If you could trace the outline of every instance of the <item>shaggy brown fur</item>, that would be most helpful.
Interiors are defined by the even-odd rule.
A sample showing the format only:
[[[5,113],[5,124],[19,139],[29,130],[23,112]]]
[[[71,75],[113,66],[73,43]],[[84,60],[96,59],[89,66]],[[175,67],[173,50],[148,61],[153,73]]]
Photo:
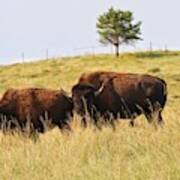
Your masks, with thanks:
[[[101,115],[108,119],[113,116],[115,118],[127,118],[131,119],[131,124],[134,125],[134,118],[143,113],[150,123],[154,117],[155,113],[157,112],[158,123],[162,123],[163,121],[161,114],[161,112],[164,107],[166,100],[167,94],[167,90],[165,81],[157,77],[152,76],[148,75],[132,74],[127,73],[105,72],[96,72],[92,73],[88,73],[84,74],[79,78],[79,82],[72,88],[72,92],[74,105],[76,111],[84,116],[85,112],[84,104],[82,100],[83,98],[86,103],[86,108],[92,117],[96,120],[97,112]],[[98,89],[102,89],[100,93],[96,97],[95,93]]]
[[[7,122],[10,122],[13,118],[17,119],[18,125],[23,129],[29,120],[31,124],[33,129],[36,130],[40,132],[44,132],[43,119],[45,119],[45,115],[46,113],[49,119],[50,119],[52,124],[57,126],[62,129],[65,125],[68,129],[67,119],[69,114],[72,114],[72,110],[73,106],[71,98],[68,97],[63,90],[54,90],[35,88],[29,88],[25,89],[10,89],[5,92],[0,102],[0,113],[1,115],[5,115],[7,118]],[[11,123],[11,128],[15,126],[15,124]]]

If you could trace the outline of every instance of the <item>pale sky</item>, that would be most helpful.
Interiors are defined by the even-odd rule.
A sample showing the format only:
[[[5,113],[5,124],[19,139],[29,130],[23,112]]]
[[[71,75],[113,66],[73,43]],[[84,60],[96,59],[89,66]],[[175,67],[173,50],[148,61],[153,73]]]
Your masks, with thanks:
[[[21,61],[21,55],[23,51],[25,55],[25,59],[44,58],[46,53],[46,49],[49,48],[49,56],[63,56],[91,52],[91,46],[97,47],[94,51],[109,51],[110,47],[105,49],[99,47],[98,36],[96,29],[96,21],[98,16],[109,9],[111,6],[124,10],[129,10],[133,12],[136,21],[142,21],[142,37],[144,40],[136,44],[136,49],[147,49],[151,40],[154,48],[164,48],[165,44],[168,48],[175,49],[180,49],[180,23],[179,19],[180,15],[180,0],[99,0],[91,0],[87,1],[83,0],[69,1],[71,0],[0,0],[0,64],[12,63],[16,61]]]

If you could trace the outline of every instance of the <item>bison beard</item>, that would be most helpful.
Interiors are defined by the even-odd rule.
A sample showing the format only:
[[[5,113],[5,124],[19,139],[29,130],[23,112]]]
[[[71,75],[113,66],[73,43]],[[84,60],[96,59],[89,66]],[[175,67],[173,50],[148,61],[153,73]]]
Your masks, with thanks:
[[[7,128],[7,124],[10,129],[19,127],[22,130],[26,129],[27,124],[30,123],[30,131],[32,132],[36,131],[41,132],[45,132],[45,121],[48,117],[54,127],[55,124],[61,129],[65,128],[70,129],[68,122],[68,118],[72,113],[73,106],[71,98],[68,97],[63,90],[54,90],[35,88],[29,88],[27,89],[10,89],[6,91],[2,98],[0,102],[1,125],[1,127],[4,126]],[[6,121],[4,124],[1,117],[5,116]]]
[[[133,127],[134,123],[134,120],[138,115],[143,114],[147,117],[148,122],[152,122],[153,118],[157,120],[158,124],[163,124],[163,121],[161,113],[164,107],[166,101],[167,95],[167,90],[165,81],[157,77],[152,76],[148,75],[130,74],[126,74],[111,72],[93,72],[95,73],[84,74],[80,77],[79,81],[72,89],[72,96],[75,109],[76,112],[83,116],[83,120],[85,121],[85,108],[87,105],[87,111],[96,124],[97,120],[97,114],[98,114],[107,120],[120,118],[129,119],[131,120],[130,123]]]

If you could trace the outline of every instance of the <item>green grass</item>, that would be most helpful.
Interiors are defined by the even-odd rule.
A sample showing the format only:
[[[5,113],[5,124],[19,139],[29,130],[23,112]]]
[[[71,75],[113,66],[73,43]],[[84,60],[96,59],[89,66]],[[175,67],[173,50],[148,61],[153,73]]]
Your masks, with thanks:
[[[6,135],[0,134],[0,179],[5,179],[21,180],[28,179],[39,180],[43,179],[54,180],[82,180],[86,179],[97,180],[112,180],[116,179],[129,180],[176,180],[180,179],[180,102],[180,52],[160,52],[143,52],[123,54],[118,58],[109,55],[89,56],[85,56],[44,61],[0,67],[0,92],[2,93],[9,88],[13,88],[31,87],[62,88],[70,92],[72,85],[76,83],[81,73],[99,70],[140,73],[146,73],[158,76],[166,80],[168,87],[168,101],[163,113],[165,124],[164,128],[157,129],[153,126],[147,123],[146,119],[142,116],[138,117],[135,123],[135,128],[130,128],[127,121],[120,121],[117,125],[117,130],[113,131],[108,127],[104,127],[101,132],[96,130],[91,126],[84,130],[79,126],[79,118],[76,114],[72,123],[73,133],[69,135],[61,134],[57,128],[39,136],[41,137],[35,142],[31,139],[18,134],[12,135]]]

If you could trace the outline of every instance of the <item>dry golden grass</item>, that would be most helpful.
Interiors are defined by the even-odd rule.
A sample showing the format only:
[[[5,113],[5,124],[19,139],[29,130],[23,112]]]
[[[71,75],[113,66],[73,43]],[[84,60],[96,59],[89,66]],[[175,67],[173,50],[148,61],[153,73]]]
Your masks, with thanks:
[[[21,65],[14,65],[0,68],[0,91],[3,93],[8,87],[22,87],[33,86],[55,88],[65,87],[64,89],[70,91],[71,86],[74,84],[81,73],[86,71],[105,70],[153,74],[165,79],[168,85],[168,101],[163,114],[165,122],[165,127],[156,129],[153,125],[148,124],[146,120],[143,116],[138,117],[135,122],[136,124],[134,128],[130,128],[127,121],[119,121],[115,132],[109,127],[105,127],[100,131],[96,130],[93,126],[89,125],[87,129],[82,129],[79,122],[80,118],[76,115],[73,120],[72,125],[73,133],[68,135],[60,133],[59,129],[56,128],[41,135],[37,140],[25,137],[19,134],[8,134],[6,135],[0,134],[0,179],[7,180],[11,179],[16,180],[24,180],[28,179],[39,180],[43,179],[54,180],[77,180],[81,179],[104,180],[118,179],[127,180],[143,180],[147,179],[158,180],[180,180],[180,108],[180,53],[176,52],[175,53],[169,52],[170,53],[155,52],[152,56],[147,53],[126,54],[117,59],[111,56],[85,57],[77,57],[69,59],[59,59]]]

